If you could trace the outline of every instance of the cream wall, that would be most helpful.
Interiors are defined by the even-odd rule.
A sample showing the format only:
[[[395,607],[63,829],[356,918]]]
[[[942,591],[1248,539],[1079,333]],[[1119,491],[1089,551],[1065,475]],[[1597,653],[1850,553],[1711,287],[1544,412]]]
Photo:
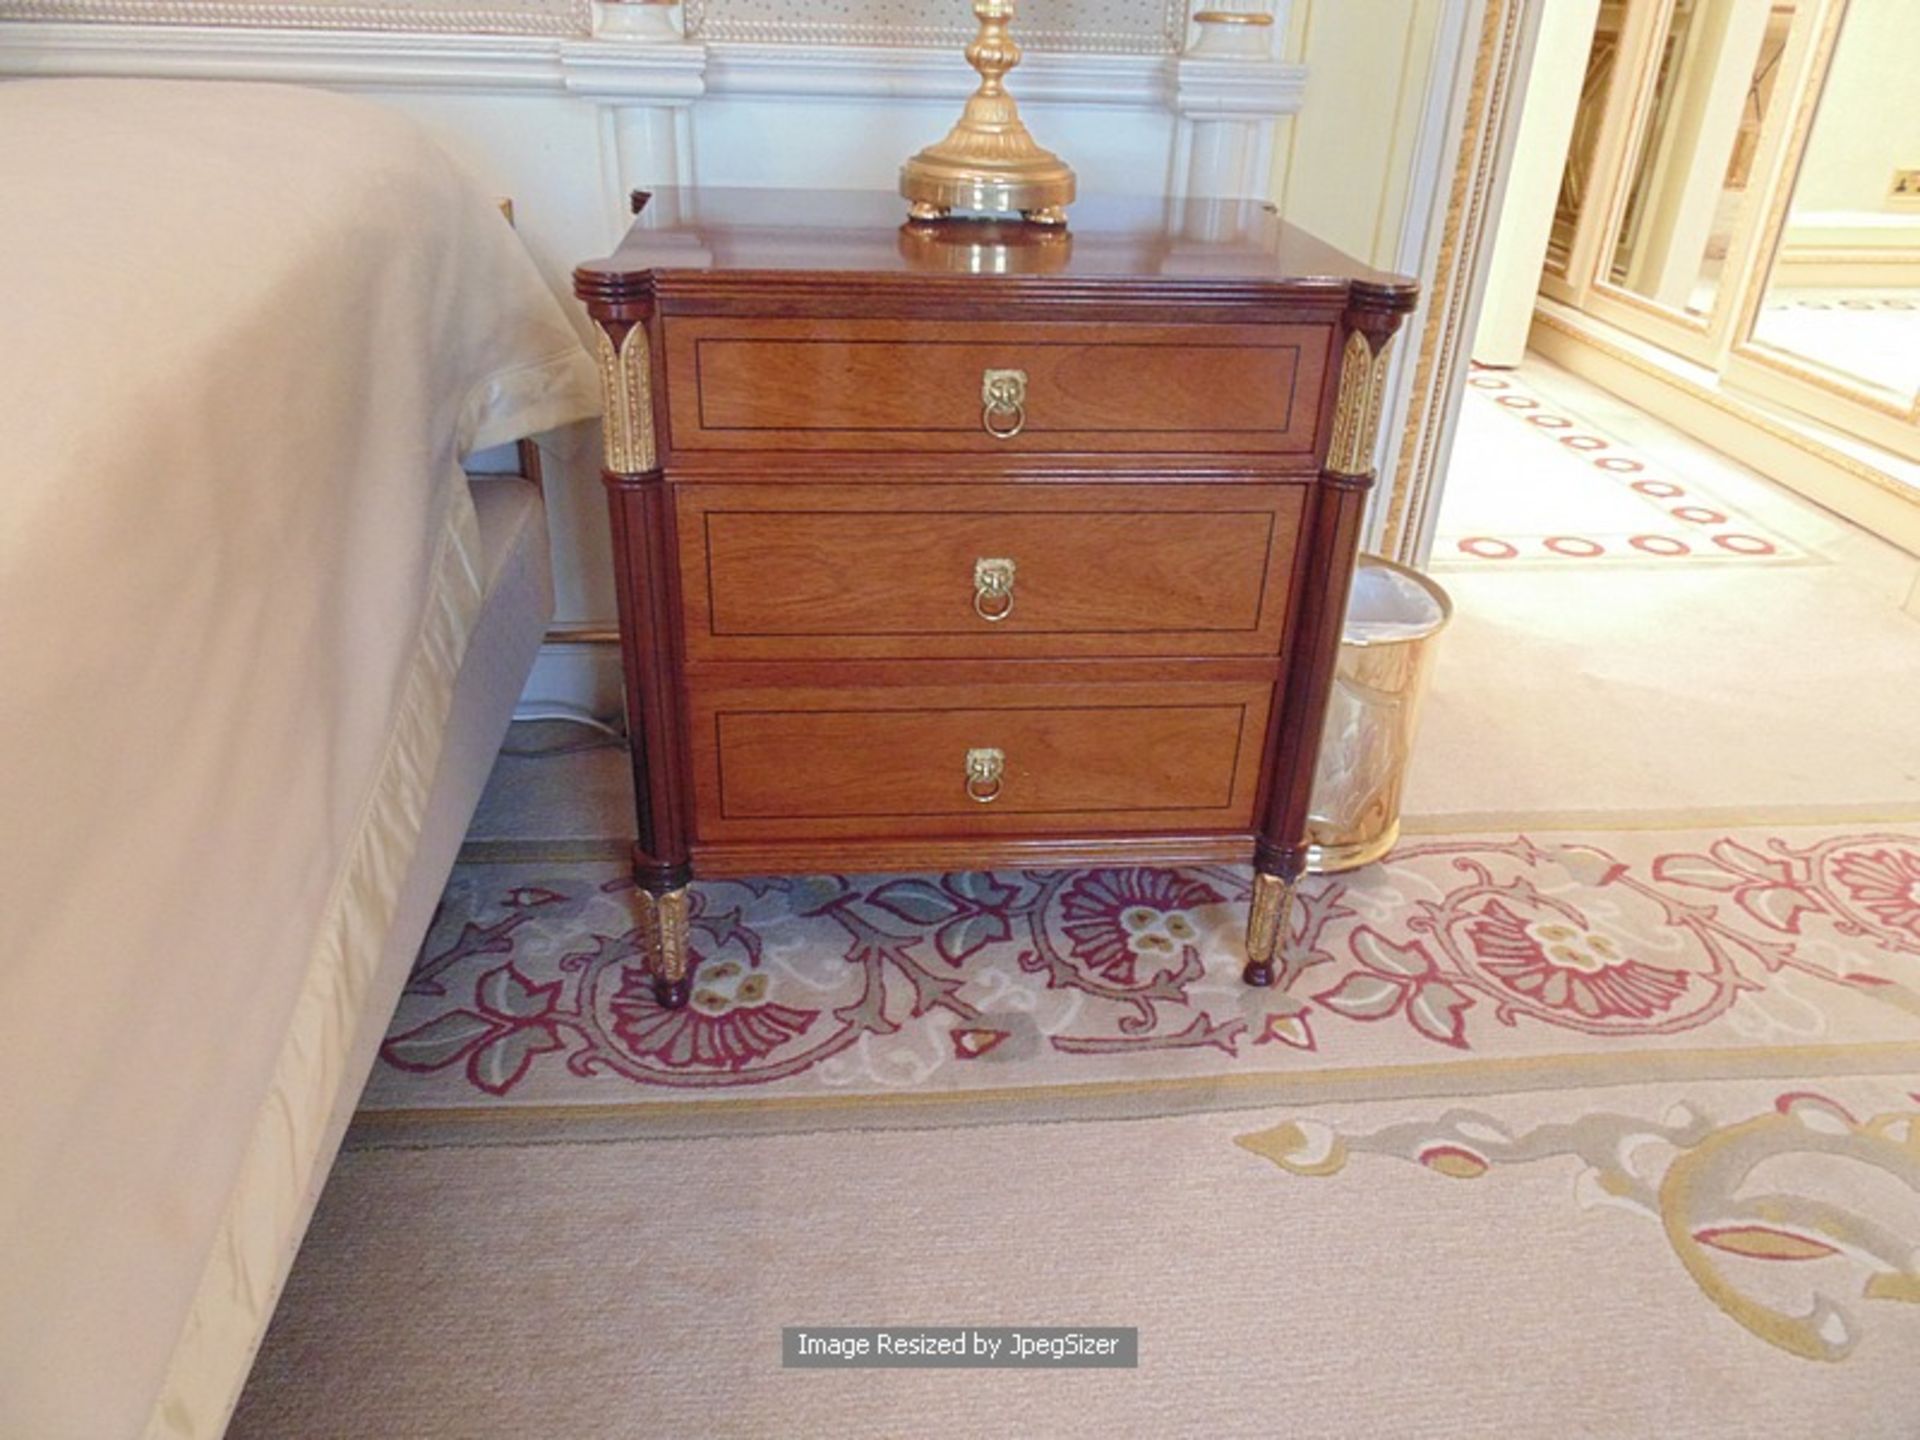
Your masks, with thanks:
[[[1807,148],[1794,198],[1795,212],[1891,212],[1920,217],[1920,206],[1890,206],[1886,195],[1895,168],[1920,168],[1920,80],[1914,72],[1920,63],[1920,0],[1851,0]]]
[[[1271,193],[1287,219],[1357,257],[1382,267],[1394,264],[1401,248],[1428,76],[1444,6],[1461,0],[1295,0],[1285,53],[1308,67],[1309,103],[1284,126],[1276,144]]]

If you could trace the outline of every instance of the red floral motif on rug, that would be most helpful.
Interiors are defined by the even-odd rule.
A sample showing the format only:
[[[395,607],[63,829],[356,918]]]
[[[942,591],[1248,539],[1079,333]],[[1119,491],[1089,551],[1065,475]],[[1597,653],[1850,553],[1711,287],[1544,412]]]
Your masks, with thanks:
[[[1173,870],[1131,868],[1084,871],[1064,890],[1061,901],[1062,928],[1070,940],[1072,956],[1096,974],[1121,986],[1134,986],[1143,978],[1150,980],[1179,967],[1200,933],[1191,912],[1222,900],[1222,896],[1204,884]]]
[[[1686,972],[1644,964],[1628,957],[1611,938],[1553,912],[1529,917],[1496,900],[1489,900],[1467,929],[1484,973],[1537,1006],[1590,1022],[1651,1019],[1672,1009],[1688,988]]]
[[[1857,915],[1863,912],[1872,918],[1865,926],[1887,936],[1897,936],[1900,942],[1920,944],[1920,854],[1899,849],[1885,848],[1842,853],[1832,861],[1831,876]]]

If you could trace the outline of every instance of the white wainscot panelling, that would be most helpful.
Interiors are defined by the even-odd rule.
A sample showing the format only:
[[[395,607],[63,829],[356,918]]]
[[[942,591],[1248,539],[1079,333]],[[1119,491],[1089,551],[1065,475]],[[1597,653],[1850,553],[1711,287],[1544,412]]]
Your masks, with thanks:
[[[892,190],[906,156],[944,136],[958,111],[956,101],[843,101],[743,100],[699,106],[694,113],[695,171],[701,183],[730,186]],[[1026,102],[1022,112],[1039,143],[1071,159],[1082,192],[1158,193],[1170,166],[1175,125],[1171,113],[1135,109],[1101,114],[1087,108]]]
[[[678,183],[812,189],[892,188],[902,159],[947,130],[977,78],[955,50],[638,40],[601,36],[419,34],[222,27],[0,22],[0,76],[102,75],[271,80],[358,91],[415,114],[494,193],[513,200],[517,227],[543,272],[588,333],[569,289],[573,264],[610,249],[627,224],[629,190]],[[1037,138],[1075,164],[1083,193],[1263,195],[1275,120],[1300,108],[1305,70],[1258,55],[1030,53],[1010,81]],[[615,614],[607,527],[593,426],[545,438],[543,460],[555,562],[558,624],[571,630],[610,630]],[[617,704],[617,655],[608,647],[568,641],[548,647],[528,694],[607,710]]]

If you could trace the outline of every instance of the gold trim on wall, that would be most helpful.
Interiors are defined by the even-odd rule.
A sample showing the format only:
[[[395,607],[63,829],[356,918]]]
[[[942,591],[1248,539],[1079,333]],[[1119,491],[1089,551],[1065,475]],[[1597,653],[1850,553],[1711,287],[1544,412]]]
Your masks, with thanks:
[[[1451,445],[1451,420],[1472,333],[1466,321],[1479,292],[1475,282],[1483,250],[1491,244],[1496,216],[1491,213],[1490,194],[1501,173],[1500,160],[1521,52],[1529,0],[1487,0],[1477,42],[1452,179],[1433,278],[1421,302],[1426,315],[1414,364],[1411,397],[1397,455],[1389,468],[1392,479],[1385,520],[1376,549],[1403,564],[1418,565],[1422,534]]]

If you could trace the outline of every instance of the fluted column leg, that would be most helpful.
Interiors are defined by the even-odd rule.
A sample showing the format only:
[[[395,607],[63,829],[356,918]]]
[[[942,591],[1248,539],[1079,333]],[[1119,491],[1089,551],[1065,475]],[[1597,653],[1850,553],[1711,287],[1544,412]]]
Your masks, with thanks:
[[[1306,868],[1312,783],[1341,643],[1348,594],[1357,559],[1385,389],[1388,343],[1414,298],[1410,290],[1357,291],[1348,312],[1341,347],[1334,413],[1326,456],[1307,512],[1303,542],[1306,551],[1284,685],[1274,721],[1274,781],[1256,847],[1254,888],[1243,977],[1250,986],[1269,986],[1288,974],[1286,954],[1294,895]]]

